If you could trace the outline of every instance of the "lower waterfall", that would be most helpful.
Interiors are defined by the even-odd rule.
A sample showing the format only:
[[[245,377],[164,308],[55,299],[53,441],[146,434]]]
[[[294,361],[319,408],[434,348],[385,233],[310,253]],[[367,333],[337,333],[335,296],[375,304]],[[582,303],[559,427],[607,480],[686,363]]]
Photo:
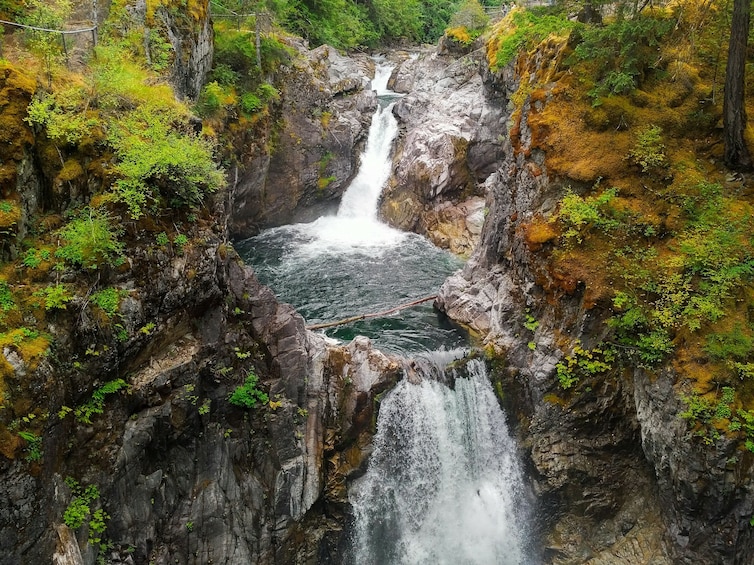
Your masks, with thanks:
[[[520,565],[530,563],[526,555],[527,504],[521,469],[515,455],[516,449],[489,381],[483,361],[471,360],[468,364],[468,378],[457,377],[453,388],[425,377],[417,385],[404,378],[382,401],[373,451],[366,474],[356,482],[349,493],[354,515],[351,554],[347,562],[355,564],[414,565]]]

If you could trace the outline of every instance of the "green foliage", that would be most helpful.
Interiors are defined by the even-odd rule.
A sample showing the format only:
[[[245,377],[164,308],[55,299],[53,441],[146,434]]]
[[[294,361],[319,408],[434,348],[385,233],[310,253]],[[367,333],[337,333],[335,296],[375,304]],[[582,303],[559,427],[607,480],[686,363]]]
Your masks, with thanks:
[[[54,284],[46,287],[35,292],[34,295],[44,299],[44,306],[46,310],[61,309],[65,309],[68,302],[70,302],[73,298],[65,284]]]
[[[113,221],[107,212],[99,209],[86,208],[74,219],[62,228],[58,232],[64,244],[56,251],[55,255],[73,265],[87,269],[96,269],[105,264],[116,265],[122,261],[123,244],[119,239],[121,230],[115,226]]]
[[[730,331],[721,333],[711,333],[706,337],[705,351],[712,357],[719,360],[739,360],[746,359],[754,350],[754,337],[751,330],[746,330],[741,324],[736,323]]]
[[[166,70],[172,62],[173,45],[157,30],[151,29],[148,34],[147,41],[150,57],[150,67],[155,71],[160,72]]]
[[[629,152],[629,157],[632,162],[642,167],[642,171],[646,173],[666,165],[665,145],[662,140],[662,128],[655,125],[648,125],[637,133],[635,145]]]
[[[43,454],[41,448],[42,442],[42,438],[38,435],[32,432],[26,431],[19,431],[18,433],[19,437],[27,443],[25,459],[30,462],[35,462],[41,460]]]
[[[228,86],[236,86],[240,79],[240,73],[235,71],[231,66],[225,63],[217,63],[212,70],[210,75],[211,81],[216,83],[217,85]]]
[[[590,94],[595,99],[607,94],[622,94],[630,92],[640,84],[648,71],[658,63],[658,46],[661,40],[673,27],[673,20],[656,18],[652,15],[640,15],[632,19],[619,19],[607,25],[601,26],[585,26],[580,28],[579,41],[570,59],[571,63],[585,63],[598,70],[597,82]]]
[[[92,294],[89,301],[94,304],[104,311],[106,315],[110,318],[114,317],[118,313],[121,297],[121,291],[111,287],[103,289]]]
[[[156,244],[163,247],[168,245],[170,242],[168,235],[163,231],[158,234],[155,238],[155,240]]]
[[[111,395],[129,386],[123,379],[116,379],[106,383],[102,386],[94,391],[90,399],[84,404],[74,409],[74,414],[77,421],[86,424],[91,424],[93,415],[103,414],[104,410],[105,401],[108,395]]]
[[[540,324],[538,320],[528,312],[526,314],[526,319],[524,323],[524,327],[528,330],[532,332],[536,331]]]
[[[229,397],[229,402],[236,406],[249,409],[254,408],[259,403],[267,403],[269,400],[269,396],[258,388],[258,377],[255,373],[250,371],[247,376],[243,385],[238,386]]]
[[[197,104],[197,112],[202,116],[211,116],[218,112],[224,106],[223,101],[227,99],[228,95],[225,88],[216,81],[213,81],[206,84],[201,90]]]
[[[422,32],[422,6],[420,0],[371,0],[371,20],[381,39],[391,41],[403,38],[414,40],[420,39]]]
[[[374,25],[369,19],[366,7],[356,4],[349,0],[322,0],[315,3],[302,2],[294,4],[296,8],[289,13],[287,23],[288,28],[301,35],[315,45],[328,44],[338,48],[347,49],[372,43],[378,38]]]
[[[681,397],[687,408],[678,415],[688,421],[689,425],[696,428],[695,435],[704,439],[705,443],[711,443],[720,436],[718,429],[733,433],[740,433],[746,448],[754,452],[754,411],[738,409],[734,412],[734,408],[736,401],[736,392],[734,388],[725,385],[714,399],[694,393]]]
[[[11,288],[5,281],[0,281],[0,309],[4,312],[14,309],[16,305]]]
[[[41,250],[29,248],[22,259],[22,262],[25,267],[34,269],[40,266],[43,261],[49,261],[51,257],[50,251],[45,249]]]
[[[65,482],[72,491],[73,497],[64,512],[63,521],[68,527],[74,530],[81,528],[84,524],[88,524],[88,543],[95,545],[99,545],[101,550],[105,548],[101,536],[105,531],[110,516],[102,509],[93,510],[92,506],[100,499],[100,493],[97,485],[88,485],[84,487],[71,477],[66,477]]]
[[[463,27],[472,32],[478,32],[482,30],[487,26],[489,19],[484,9],[478,0],[464,0],[459,7],[457,12],[454,13],[450,21],[450,27]]]
[[[240,108],[245,114],[250,115],[260,111],[264,108],[264,104],[260,98],[256,94],[249,92],[245,92],[247,93],[242,94],[240,101]]]
[[[177,234],[174,239],[173,242],[176,247],[176,253],[181,256],[184,252],[184,249],[188,242],[189,241],[187,236],[183,234]]]
[[[40,97],[35,97],[28,106],[28,116],[23,119],[31,125],[44,128],[47,135],[54,142],[64,144],[75,145],[81,142],[85,137],[89,137],[97,124],[97,120],[89,116],[85,112],[80,110],[87,100],[86,92],[79,88],[71,88],[61,91],[55,95],[44,95]]]
[[[712,402],[705,398],[696,394],[682,396],[682,400],[687,406],[686,410],[678,415],[692,424],[701,423],[710,423],[715,413],[715,407]]]
[[[601,346],[589,350],[582,348],[578,343],[574,348],[572,355],[568,356],[562,361],[556,365],[556,373],[560,386],[565,390],[570,389],[578,383],[581,378],[590,377],[605,373],[612,369],[616,357],[613,348]]]
[[[576,238],[580,242],[587,231],[593,227],[597,228],[605,232],[612,230],[620,226],[620,222],[614,218],[610,204],[617,194],[617,189],[609,189],[596,196],[580,197],[570,191],[562,198],[557,218],[567,228],[563,234],[566,239]]]
[[[133,111],[125,119],[113,124],[109,139],[120,161],[114,168],[119,177],[114,186],[117,197],[128,207],[129,213],[135,220],[159,205],[186,206],[198,206],[206,195],[215,191],[223,185],[224,177],[213,161],[211,147],[204,140],[174,128],[175,113],[154,107],[144,106]]]
[[[516,11],[511,14],[513,30],[503,37],[498,38],[498,47],[491,62],[492,70],[498,70],[511,63],[521,50],[532,47],[552,35],[562,36],[568,33],[578,25],[564,16],[558,15],[541,15],[531,11]]]

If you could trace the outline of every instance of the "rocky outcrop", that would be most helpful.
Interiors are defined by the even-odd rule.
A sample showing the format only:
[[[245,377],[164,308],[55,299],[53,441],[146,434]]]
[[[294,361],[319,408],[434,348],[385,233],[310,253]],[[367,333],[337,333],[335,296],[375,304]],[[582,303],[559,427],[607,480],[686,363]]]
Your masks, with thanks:
[[[557,384],[556,365],[579,339],[583,347],[592,348],[604,336],[606,308],[587,294],[577,275],[553,270],[546,258],[549,242],[556,234],[534,238],[532,229],[540,219],[551,214],[563,193],[562,180],[549,177],[543,152],[533,147],[529,118],[546,105],[554,70],[532,59],[531,79],[544,86],[536,98],[530,96],[510,115],[502,150],[504,157],[496,171],[485,181],[488,211],[478,247],[462,271],[448,279],[440,291],[437,304],[452,318],[475,330],[506,362],[496,372],[515,399],[510,402],[521,423],[519,434],[540,501],[541,537],[546,563],[748,563],[752,558],[751,527],[747,524],[754,507],[754,490],[750,479],[751,457],[723,439],[711,447],[692,439],[679,415],[682,410],[675,386],[680,378],[669,369],[653,375],[639,369],[630,374],[615,366],[612,371],[580,381],[573,389],[565,390]],[[520,79],[511,67],[484,77],[488,94],[509,100],[518,89]]]
[[[236,238],[250,237],[262,228],[313,220],[327,212],[335,211],[342,195],[358,168],[358,156],[365,143],[372,115],[376,108],[376,94],[368,88],[374,65],[368,57],[345,58],[333,48],[325,46],[309,51],[303,43],[292,43],[298,54],[279,69],[275,83],[280,88],[282,102],[275,111],[274,122],[268,132],[270,143],[254,153],[244,162],[234,189],[234,208],[230,223],[231,234]]]
[[[480,71],[485,63],[482,51],[462,56],[440,54],[435,50],[427,50],[405,59],[395,72],[391,84],[394,90],[408,93],[397,102],[393,111],[400,123],[401,133],[394,160],[394,174],[383,194],[381,213],[388,222],[402,229],[414,231],[425,235],[438,245],[467,255],[479,237],[479,198],[484,196],[483,183],[496,169],[503,155],[500,133],[504,128],[502,99],[486,96]]]
[[[399,365],[373,349],[367,339],[356,340],[345,348],[327,343],[323,337],[305,331],[303,319],[255,280],[254,274],[207,232],[183,257],[146,249],[131,256],[132,270],[110,282],[130,290],[120,306],[120,325],[130,336],[124,341],[92,318],[86,303],[51,321],[51,328],[73,327],[69,340],[61,330],[56,356],[35,370],[26,365],[26,374],[47,414],[42,429],[42,457],[37,463],[3,457],[0,514],[1,563],[44,562],[93,564],[98,553],[111,563],[312,563],[339,544],[347,478],[361,469],[373,431],[375,397],[398,378]],[[90,402],[92,391],[118,378],[128,383],[127,393],[107,395],[103,414],[83,420],[61,407],[80,407]],[[66,509],[78,491],[64,478],[71,477],[82,487],[94,484],[100,488],[79,528],[64,519]],[[270,399],[249,410],[230,404],[228,397],[253,372]],[[105,532],[93,536],[89,516],[99,507],[109,515]],[[97,550],[93,537],[101,537],[108,550]],[[93,353],[84,359],[80,352],[87,348]]]

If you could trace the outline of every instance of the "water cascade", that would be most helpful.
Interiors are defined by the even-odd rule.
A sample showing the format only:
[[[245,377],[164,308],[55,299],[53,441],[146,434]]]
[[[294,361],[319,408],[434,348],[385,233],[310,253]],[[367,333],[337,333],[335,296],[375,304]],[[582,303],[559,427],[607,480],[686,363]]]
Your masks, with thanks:
[[[399,565],[521,565],[528,562],[525,555],[526,507],[521,470],[514,455],[515,447],[481,361],[473,360],[468,363],[469,378],[455,378],[454,390],[437,381],[426,378],[414,385],[407,379],[400,382],[381,403],[377,432],[367,474],[355,483],[350,496],[354,512],[353,551],[348,562]],[[425,375],[429,372],[425,365],[416,368]],[[441,372],[437,366],[432,372]]]
[[[325,216],[313,222],[270,229],[255,237],[237,244],[237,249],[247,262],[253,265],[260,280],[273,288],[280,299],[293,304],[310,324],[333,321],[351,316],[384,310],[434,293],[448,275],[463,265],[459,259],[435,247],[421,236],[396,230],[378,220],[377,210],[380,194],[391,173],[391,150],[399,126],[392,112],[392,103],[397,95],[386,88],[392,68],[378,63],[373,88],[379,93],[380,105],[373,117],[359,172],[344,194],[337,216]],[[368,335],[381,349],[404,354],[419,350],[457,347],[465,342],[465,336],[435,312],[430,303],[381,320],[367,320],[327,331],[329,336],[346,340],[358,335]]]
[[[399,383],[381,402],[375,448],[366,474],[356,484],[351,497],[354,510],[351,554],[345,558],[356,564],[392,565],[407,564],[523,564],[522,483],[504,418],[480,361],[470,361],[468,377],[456,378],[452,389],[439,381],[445,365],[463,355],[467,337],[442,319],[428,303],[385,318],[366,320],[326,331],[333,337],[349,340],[357,334],[369,336],[380,349],[415,358],[407,367],[409,378]],[[261,281],[273,288],[279,298],[294,305],[310,325],[383,310],[435,293],[446,277],[462,265],[461,261],[415,234],[400,232],[377,220],[377,207],[381,192],[390,175],[392,145],[398,129],[391,105],[396,95],[386,89],[391,68],[378,62],[373,88],[380,94],[380,107],[373,118],[359,172],[344,195],[337,216],[323,217],[314,222],[274,228],[236,245],[240,253],[254,268]]]

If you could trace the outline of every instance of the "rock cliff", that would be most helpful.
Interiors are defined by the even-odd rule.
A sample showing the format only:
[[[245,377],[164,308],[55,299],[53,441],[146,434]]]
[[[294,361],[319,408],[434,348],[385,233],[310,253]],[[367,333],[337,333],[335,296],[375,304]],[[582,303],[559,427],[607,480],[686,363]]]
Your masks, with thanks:
[[[436,304],[451,317],[473,329],[504,361],[498,373],[513,397],[509,406],[520,423],[519,436],[540,503],[539,516],[545,563],[749,563],[754,549],[749,521],[754,494],[749,474],[752,457],[724,440],[714,449],[692,439],[679,415],[683,407],[673,386],[683,378],[670,367],[657,371],[616,369],[581,381],[575,390],[563,391],[556,377],[556,365],[579,344],[590,349],[603,338],[608,308],[588,294],[577,274],[554,268],[546,259],[553,232],[542,238],[532,230],[537,220],[550,215],[565,192],[564,184],[578,185],[578,180],[549,175],[542,144],[534,142],[530,122],[546,105],[559,76],[557,43],[546,44],[523,61],[492,74],[484,64],[480,71],[487,95],[507,111],[501,120],[502,160],[485,182],[488,211],[478,247],[463,270],[445,281]],[[536,81],[542,90],[514,101],[523,81]]]
[[[487,96],[478,70],[483,57],[480,51],[460,56],[440,52],[436,49],[425,49],[402,59],[390,81],[394,90],[407,94],[397,101],[393,111],[399,121],[401,131],[394,159],[394,174],[383,194],[381,213],[386,220],[397,227],[425,235],[437,245],[462,255],[469,255],[478,240],[485,212],[483,183],[494,171],[502,156],[502,137],[504,110],[500,100]]]
[[[296,52],[289,63],[280,68],[274,81],[281,89],[281,104],[276,108],[269,129],[261,136],[269,140],[267,146],[261,145],[242,160],[234,190],[230,229],[234,238],[250,237],[263,228],[312,220],[326,212],[334,212],[345,189],[358,170],[358,156],[366,140],[370,122],[377,103],[375,94],[369,87],[374,65],[368,57],[346,58],[330,47],[325,46],[309,51],[303,43],[292,42]]]

